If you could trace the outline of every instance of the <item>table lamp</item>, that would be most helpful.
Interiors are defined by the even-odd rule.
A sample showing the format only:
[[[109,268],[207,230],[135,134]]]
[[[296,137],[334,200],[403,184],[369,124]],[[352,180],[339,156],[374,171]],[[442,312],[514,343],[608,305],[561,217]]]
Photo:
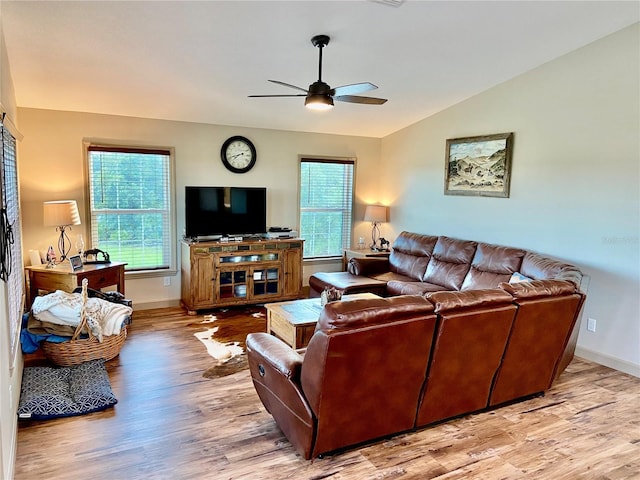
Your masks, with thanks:
[[[71,247],[71,242],[65,230],[72,225],[80,225],[81,223],[77,204],[75,200],[64,200],[60,201],[52,201],[44,202],[44,226],[55,226],[57,231],[61,232],[58,241],[58,249],[60,253],[60,262],[66,259]]]
[[[380,233],[379,224],[388,221],[388,207],[381,205],[367,205],[365,210],[364,221],[368,221],[372,223],[372,240],[371,249],[376,251],[378,247],[377,244],[380,237]]]

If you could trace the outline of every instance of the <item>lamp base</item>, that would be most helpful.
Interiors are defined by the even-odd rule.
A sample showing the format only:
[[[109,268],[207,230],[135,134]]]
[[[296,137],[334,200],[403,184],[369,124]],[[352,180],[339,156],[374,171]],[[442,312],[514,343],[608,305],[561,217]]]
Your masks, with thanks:
[[[372,225],[372,242],[370,246],[371,250],[376,251],[378,251],[378,243],[380,236],[380,230],[377,222],[373,222]]]
[[[59,263],[61,263],[68,258],[68,254],[71,248],[71,242],[65,230],[67,226],[60,226],[56,228],[60,232],[60,236],[58,240],[58,249],[60,253],[60,258]]]

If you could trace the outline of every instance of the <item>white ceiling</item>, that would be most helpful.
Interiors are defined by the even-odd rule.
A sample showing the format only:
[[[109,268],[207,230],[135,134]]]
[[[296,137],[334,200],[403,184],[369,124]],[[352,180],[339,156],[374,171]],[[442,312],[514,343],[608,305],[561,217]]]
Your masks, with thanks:
[[[18,106],[265,128],[382,137],[529,70],[640,20],[639,1],[404,1],[397,7],[374,1],[116,1],[41,2],[1,0],[0,11]],[[333,86],[369,81],[380,88],[364,95],[389,99],[382,107],[338,102],[330,112],[312,112],[303,107],[304,98],[246,98],[251,94],[300,93],[266,81],[271,78],[306,88],[317,79],[318,51],[309,40],[315,34],[328,34],[332,40],[324,50],[323,80]]]

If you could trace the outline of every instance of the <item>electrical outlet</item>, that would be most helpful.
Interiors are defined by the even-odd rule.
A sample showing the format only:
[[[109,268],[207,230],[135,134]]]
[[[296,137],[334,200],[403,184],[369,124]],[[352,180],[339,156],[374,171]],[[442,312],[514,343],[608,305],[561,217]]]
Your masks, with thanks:
[[[596,332],[596,319],[592,318],[588,318],[587,329],[588,331],[592,332]]]
[[[171,278],[169,277],[164,277],[163,281],[163,285],[166,287],[170,286],[171,284]]]

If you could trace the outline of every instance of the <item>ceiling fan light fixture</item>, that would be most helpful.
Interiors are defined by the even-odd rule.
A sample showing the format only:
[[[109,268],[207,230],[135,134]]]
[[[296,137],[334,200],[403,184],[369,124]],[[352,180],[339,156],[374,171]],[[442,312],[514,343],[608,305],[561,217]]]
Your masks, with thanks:
[[[288,94],[262,95],[251,95],[248,97],[300,97],[305,96],[305,106],[310,109],[320,111],[330,110],[334,105],[334,99],[343,102],[361,104],[379,105],[383,104],[388,100],[379,98],[360,96],[356,94],[379,88],[377,86],[369,82],[358,83],[332,88],[326,83],[322,81],[322,50],[330,42],[330,37],[326,35],[316,35],[311,39],[311,43],[319,49],[318,76],[318,80],[309,85],[309,89],[305,89],[298,86],[275,80],[268,81],[306,93]]]
[[[305,100],[305,106],[310,109],[315,110],[322,111],[331,109],[335,105],[331,96],[320,94],[309,94]]]

